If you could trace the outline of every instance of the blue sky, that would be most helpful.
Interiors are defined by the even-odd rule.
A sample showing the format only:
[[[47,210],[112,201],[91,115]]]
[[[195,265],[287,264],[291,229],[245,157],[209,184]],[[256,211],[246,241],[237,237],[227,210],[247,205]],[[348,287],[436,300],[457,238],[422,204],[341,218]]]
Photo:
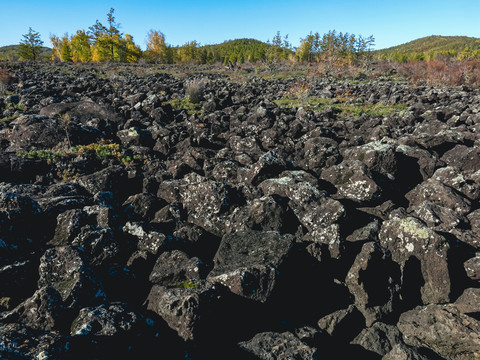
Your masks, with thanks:
[[[105,25],[106,15],[112,6],[115,10],[116,19],[121,25],[120,31],[133,35],[134,41],[144,49],[147,32],[151,29],[160,30],[165,34],[167,43],[174,45],[181,45],[193,39],[202,44],[212,44],[238,38],[253,38],[264,41],[271,39],[279,31],[288,37],[293,46],[298,46],[300,39],[312,32],[325,33],[332,29],[366,36],[373,35],[376,41],[375,48],[379,49],[401,44],[423,36],[436,35],[462,35],[480,37],[480,0],[430,0],[376,1],[372,0],[358,1],[350,0],[286,1],[282,0],[254,1],[250,0],[236,1],[225,0],[205,1],[149,1],[145,0],[111,1],[99,0],[65,1],[61,0],[31,1],[0,0],[0,46],[17,44],[30,27],[39,32],[45,46],[51,46],[49,39],[51,33],[60,36],[66,32],[73,34],[79,29],[88,29],[97,19]]]

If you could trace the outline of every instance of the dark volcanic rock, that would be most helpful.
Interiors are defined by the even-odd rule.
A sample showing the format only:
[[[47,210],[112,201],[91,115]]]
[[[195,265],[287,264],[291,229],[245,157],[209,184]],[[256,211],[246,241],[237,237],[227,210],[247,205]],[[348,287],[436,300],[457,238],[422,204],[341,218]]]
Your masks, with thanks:
[[[255,358],[265,360],[277,359],[280,360],[294,359],[303,360],[313,360],[318,358],[318,349],[311,347],[304,343],[293,334],[289,332],[280,333],[270,332],[266,332],[257,334],[250,340],[239,343],[239,347],[249,353],[255,355]]]
[[[332,257],[337,257],[341,254],[342,245],[337,222],[344,216],[345,210],[341,203],[328,197],[326,192],[320,190],[307,181],[298,181],[293,178],[285,176],[277,179],[269,179],[262,182],[259,186],[266,195],[278,195],[290,199],[289,205],[300,222],[308,231],[304,241],[308,241],[314,243],[326,244]]]
[[[208,275],[208,281],[217,282],[226,286],[234,293],[258,301],[265,302],[273,290],[280,266],[294,243],[295,237],[289,234],[283,235],[273,231],[240,231],[224,236],[214,259],[214,268]]]
[[[345,160],[345,161],[337,165],[332,166],[322,171],[321,178],[329,182],[337,188],[337,197],[351,200],[359,203],[372,201],[379,198],[382,190],[372,178],[370,171],[367,166],[360,161],[356,160]]]
[[[362,331],[352,342],[352,344],[357,344],[368,350],[376,353],[380,355],[385,355],[391,351],[395,345],[403,345],[402,335],[396,326],[386,324],[380,322],[376,322],[370,327]]]
[[[447,259],[448,243],[444,237],[436,233],[414,217],[395,216],[383,223],[379,236],[381,246],[388,250],[392,256],[392,260],[400,265],[402,272],[402,287],[403,301],[410,302],[417,306],[420,299],[424,304],[448,302],[451,287]]]
[[[480,321],[459,312],[455,305],[439,305],[434,304],[421,307],[406,312],[401,315],[397,325],[402,333],[405,343],[412,346],[429,348],[439,355],[448,360],[473,359],[478,358],[480,346]]]
[[[480,88],[427,85],[393,81],[383,62],[370,64],[354,81],[316,74],[300,75],[311,71],[305,64],[275,64],[275,71],[286,71],[291,77],[264,76],[265,67],[249,64],[222,69],[217,64],[191,65],[151,64],[86,64],[31,62],[6,62],[9,95],[0,97],[0,202],[0,359],[108,359],[165,357],[173,359],[371,359],[400,360],[479,359],[480,203]],[[195,80],[202,82],[197,111],[186,109],[184,100]],[[306,106],[310,98],[324,98],[319,106]],[[108,143],[116,153],[93,150]],[[374,115],[379,104],[388,111]],[[292,107],[282,105],[288,96]],[[75,145],[88,145],[80,151]]]
[[[66,306],[73,307],[78,307],[82,305],[88,305],[100,302],[106,298],[101,285],[90,267],[84,262],[85,253],[77,247],[67,246],[48,249],[41,259],[39,270],[40,276],[38,283],[40,287],[45,286],[51,286],[59,292]]]
[[[129,333],[137,335],[151,331],[147,323],[148,319],[143,315],[137,313],[126,304],[122,303],[108,303],[97,306],[85,308],[81,309],[78,316],[73,322],[71,328],[71,335],[78,335],[112,336],[121,333]]]
[[[156,262],[154,267],[149,277],[150,281],[155,284],[159,284],[165,286],[181,286],[183,284],[198,282],[204,276],[205,268],[205,264],[200,259],[195,257],[189,259],[188,255],[181,251],[177,250],[173,250],[172,252],[166,252],[160,255]]]
[[[45,331],[34,330],[22,324],[12,323],[7,324],[0,324],[0,357],[4,359],[20,360],[33,359],[55,360],[70,356],[67,346],[68,342],[66,338],[61,336],[58,332],[52,331]]]
[[[377,243],[370,242],[363,245],[361,252],[358,254],[353,264],[348,273],[345,281],[350,291],[355,296],[355,304],[359,311],[364,315],[367,326],[371,326],[376,321],[380,320],[394,311],[399,302],[400,274],[400,269]]]
[[[201,335],[203,330],[208,324],[213,313],[224,292],[216,286],[204,281],[182,285],[182,287],[170,288],[158,285],[153,286],[147,299],[147,308],[155,312],[162,317],[173,330],[177,331],[178,335],[185,340],[192,340]]]
[[[50,286],[43,287],[36,291],[32,297],[24,301],[11,311],[0,315],[0,319],[4,321],[21,323],[26,325],[33,329],[47,331],[61,328],[65,326],[63,318],[65,311],[62,299],[58,291]]]

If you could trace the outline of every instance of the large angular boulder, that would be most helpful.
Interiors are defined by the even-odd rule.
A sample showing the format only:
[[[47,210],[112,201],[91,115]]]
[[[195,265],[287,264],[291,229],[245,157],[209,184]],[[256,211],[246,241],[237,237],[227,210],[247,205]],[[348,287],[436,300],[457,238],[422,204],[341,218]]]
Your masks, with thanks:
[[[296,337],[295,335],[289,332],[280,333],[272,332],[264,332],[256,335],[250,340],[238,343],[239,347],[248,353],[255,356],[255,358],[265,360],[270,360],[274,359],[281,360],[295,359],[302,360],[313,360],[318,359],[319,353],[318,349],[309,346]]]
[[[61,296],[57,290],[50,286],[46,286],[41,288],[34,293],[33,296],[24,301],[11,311],[0,314],[0,320],[11,323],[16,322],[24,324],[33,329],[47,331],[57,329],[62,329],[65,325],[63,321],[65,310]]]
[[[69,350],[68,344],[68,340],[60,335],[57,331],[45,331],[32,329],[25,325],[16,323],[0,324],[0,358],[5,359],[20,360],[31,359],[54,360],[63,358],[67,358],[73,355]]]
[[[351,160],[358,160],[364,163],[371,171],[390,177],[396,177],[398,161],[395,145],[385,142],[375,141],[359,146],[346,149],[343,154],[343,158]]]
[[[162,253],[158,258],[149,277],[150,282],[166,286],[180,286],[199,281],[204,274],[205,270],[205,265],[198,257],[190,257],[184,252],[177,250],[172,250],[174,251]]]
[[[264,180],[270,178],[275,177],[290,166],[291,166],[281,155],[273,151],[269,151],[260,157],[256,163],[252,165],[245,175],[244,179],[248,184],[257,185]]]
[[[450,187],[443,184],[436,180],[428,179],[417,186],[405,195],[405,196],[409,202],[410,206],[409,210],[419,206],[425,201],[428,201],[443,207],[454,210],[460,215],[465,215],[469,213],[471,209],[471,201],[462,196]]]
[[[390,352],[397,344],[403,345],[402,335],[396,326],[387,324],[380,322],[376,322],[370,327],[364,329],[351,343],[359,345],[365,349],[383,356]]]
[[[216,286],[204,281],[181,284],[177,287],[172,288],[159,285],[154,285],[151,290],[146,301],[147,309],[156,313],[164,319],[168,326],[177,332],[179,336],[185,340],[193,340],[202,334],[204,327],[208,325],[210,319],[224,292]]]
[[[288,205],[287,200],[276,195],[270,195],[254,199],[245,206],[236,208],[226,222],[226,232],[229,233],[237,231],[250,230],[278,231],[282,233],[294,233],[300,224],[298,220]]]
[[[337,165],[334,165],[322,171],[321,178],[327,181],[336,187],[337,191],[337,197],[346,199],[361,203],[376,200],[380,197],[382,190],[372,178],[372,174],[365,164],[358,160],[346,160]]]
[[[214,268],[208,275],[207,279],[211,282],[218,282],[227,287],[235,294],[261,302],[265,302],[269,297],[274,287],[282,263],[292,247],[295,240],[295,236],[288,234],[283,235],[274,231],[251,231],[241,231],[225,235],[222,239],[220,246],[214,258]]]
[[[399,319],[397,326],[403,335],[403,339],[407,345],[418,347],[425,347],[433,351],[447,360],[457,360],[478,359],[480,356],[480,321],[464,314],[460,313],[456,306],[452,304],[441,305],[431,304],[426,306],[413,309],[402,314]]]
[[[181,189],[181,200],[187,212],[189,222],[193,223],[218,236],[222,236],[225,232],[225,218],[230,210],[234,207],[235,203],[239,202],[239,194],[230,186],[212,181],[202,181],[189,184]]]
[[[148,319],[145,315],[139,313],[124,303],[107,303],[96,306],[81,309],[78,315],[72,323],[70,331],[72,336],[80,335],[101,336],[113,336],[119,334],[124,334],[128,333],[134,336],[140,336],[152,330],[148,323],[154,320]]]
[[[398,305],[400,294],[400,268],[376,242],[368,242],[363,245],[347,275],[345,281],[349,289],[350,293],[354,295],[356,308],[364,315],[367,326],[371,326],[375,322],[392,313]]]
[[[396,212],[389,220],[383,222],[379,235],[380,245],[391,253],[392,260],[399,264],[402,271],[402,288],[403,298],[415,296],[415,292],[420,292],[422,300],[424,304],[449,302],[449,297],[451,288],[447,257],[449,246],[446,239],[429,228],[419,220]],[[411,300],[418,301],[416,298]]]
[[[56,289],[67,307],[73,307],[77,308],[82,305],[89,305],[103,301],[105,297],[102,286],[92,270],[84,260],[85,256],[83,250],[77,247],[69,246],[64,246],[60,247],[52,248],[46,251],[40,260],[39,273],[40,277],[38,281],[39,287],[50,286]]]
[[[303,241],[322,244],[327,246],[332,257],[339,257],[342,250],[342,240],[340,236],[338,221],[344,217],[345,210],[342,204],[338,201],[330,198],[326,192],[319,189],[309,182],[296,180],[294,175],[289,177],[288,175],[275,179],[269,179],[262,182],[259,186],[266,195],[278,195],[290,200],[289,205],[300,222],[309,231]]]

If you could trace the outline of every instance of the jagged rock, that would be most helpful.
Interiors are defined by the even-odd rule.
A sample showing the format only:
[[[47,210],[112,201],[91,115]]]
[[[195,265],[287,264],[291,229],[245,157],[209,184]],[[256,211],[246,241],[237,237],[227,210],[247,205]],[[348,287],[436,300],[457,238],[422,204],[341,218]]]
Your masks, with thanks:
[[[159,198],[149,193],[142,193],[130,196],[123,204],[125,211],[128,215],[127,215],[131,221],[142,221],[151,220],[157,211],[166,205],[166,202]]]
[[[307,133],[307,139],[299,143],[304,147],[301,155],[300,156],[299,165],[306,170],[318,170],[322,168],[331,166],[337,163],[340,159],[340,154],[338,148],[338,143],[334,140],[330,138],[318,136],[309,137]]]
[[[173,330],[177,331],[178,335],[185,340],[193,340],[202,333],[202,327],[207,325],[211,314],[223,294],[216,286],[204,281],[183,284],[183,287],[171,288],[158,285],[153,286],[147,299],[147,309],[152,310],[162,317]]]
[[[147,130],[139,129],[135,127],[130,127],[129,129],[119,130],[116,134],[123,146],[127,147],[132,146],[150,146],[153,142],[151,133]]]
[[[346,237],[346,241],[354,243],[355,242],[365,242],[378,241],[378,234],[380,230],[380,225],[378,220],[374,220],[366,225],[353,231],[351,234]]]
[[[27,150],[32,148],[49,149],[55,146],[62,141],[66,140],[67,136],[65,130],[60,123],[59,119],[49,119],[48,117],[39,115],[23,115],[10,123],[11,128],[7,140],[10,142],[9,151]]]
[[[104,169],[89,175],[82,176],[74,180],[76,184],[77,183],[86,189],[91,195],[95,195],[97,193],[101,191],[111,191],[116,194],[123,193],[121,190],[127,189],[127,173],[125,169],[119,165],[115,165]]]
[[[397,344],[393,346],[392,350],[382,357],[382,360],[429,360],[430,358],[417,352],[414,347],[410,347],[404,344]]]
[[[480,321],[459,312],[455,305],[450,304],[442,305],[432,304],[409,311],[402,314],[397,325],[402,334],[406,344],[416,347],[425,347],[433,351],[444,358],[448,360],[477,359],[480,355]]]
[[[477,149],[474,147],[468,147],[464,145],[456,145],[455,147],[448,151],[444,153],[441,159],[449,166],[458,167],[462,172],[471,170],[476,171],[480,169],[480,156]]]
[[[428,151],[424,149],[419,148],[401,144],[402,145],[397,146],[396,151],[411,159],[415,159],[415,161],[418,167],[418,170],[423,180],[429,179],[434,173],[436,168],[439,161],[435,156]],[[411,175],[411,170],[413,169],[409,169],[409,175]]]
[[[55,231],[54,237],[49,243],[53,245],[67,245],[71,244],[72,240],[76,237],[84,226],[90,223],[88,214],[81,209],[72,209],[64,212],[57,216],[57,225]]]
[[[386,324],[380,322],[376,322],[370,327],[363,330],[351,343],[360,345],[365,349],[376,353],[380,355],[385,355],[391,351],[396,345],[403,345],[402,335],[396,326]]]
[[[225,217],[236,202],[240,202],[239,195],[234,189],[227,185],[211,181],[204,182],[192,183],[181,189],[181,198],[183,205],[187,212],[189,222],[193,223],[218,236],[222,236],[225,232]]]
[[[117,260],[122,250],[122,245],[118,236],[116,236],[112,230],[93,226],[85,226],[80,230],[79,234],[75,237],[71,243],[71,245],[79,247],[83,249],[88,259],[88,264],[93,267],[104,266]]]
[[[340,236],[337,222],[344,216],[345,210],[341,203],[328,197],[326,192],[320,190],[308,182],[295,180],[290,177],[283,177],[276,179],[269,179],[262,182],[259,186],[267,196],[275,194],[290,199],[289,205],[292,209],[300,222],[309,231],[303,240],[314,243],[326,244],[332,257],[339,257],[342,250],[342,240]]]
[[[436,170],[432,177],[433,180],[439,181],[443,184],[452,188],[456,190],[462,194],[470,200],[478,200],[480,196],[480,182],[478,181],[480,177],[480,171],[476,171],[472,173],[462,172],[458,167],[446,166],[448,167],[443,167]]]
[[[228,287],[234,293],[261,302],[265,302],[273,290],[280,266],[290,250],[295,240],[295,236],[288,234],[283,235],[273,231],[239,231],[224,236],[214,259],[214,268],[208,275],[207,279],[213,283],[218,282]]]
[[[356,258],[346,277],[345,281],[350,291],[354,295],[356,308],[364,315],[367,326],[371,326],[376,321],[380,320],[394,311],[399,301],[400,279],[400,269],[377,243],[371,242],[363,244],[361,251]]]
[[[62,317],[65,315],[65,311],[61,296],[57,290],[50,286],[46,286],[41,288],[34,293],[32,297],[19,304],[15,309],[0,315],[0,320],[7,322],[16,322],[24,324],[35,330],[43,330],[47,331],[51,330],[58,329],[64,326]]]
[[[438,181],[431,179],[427,179],[405,195],[410,204],[410,208],[414,208],[416,206],[420,206],[425,201],[429,201],[439,206],[454,210],[461,215],[465,215],[469,213],[471,209],[471,202],[457,193],[451,188]]]
[[[212,176],[215,181],[222,183],[227,183],[229,184],[238,182],[238,176],[239,170],[241,166],[238,162],[231,160],[224,160],[215,165],[212,171]]]
[[[36,227],[40,225],[42,209],[40,208],[39,204],[27,196],[6,192],[0,191],[0,233],[3,236],[28,237],[35,237],[33,230]]]
[[[333,184],[337,189],[337,197],[351,200],[359,203],[372,201],[378,199],[381,194],[381,189],[373,179],[369,169],[365,164],[357,160],[346,160],[337,165],[334,165],[322,171],[321,178]]]
[[[355,331],[358,330],[364,326],[364,319],[362,315],[354,305],[350,305],[348,308],[344,309],[338,310],[321,318],[317,324],[320,329],[326,332],[330,335],[334,336],[338,336],[342,338],[351,337],[355,336]]]
[[[447,149],[452,146],[462,143],[466,139],[463,133],[454,129],[450,129],[448,125],[437,120],[430,119],[417,125],[411,136],[415,143],[428,150]],[[427,112],[426,113],[421,116],[425,116]]]
[[[149,277],[150,281],[155,284],[166,286],[181,286],[183,282],[185,284],[197,282],[204,276],[205,269],[205,265],[198,257],[188,257],[188,255],[181,251],[177,250],[173,250],[172,252],[166,252],[160,255],[157,260]]]
[[[448,302],[451,287],[447,259],[448,243],[444,237],[436,233],[417,219],[397,213],[388,220],[383,222],[379,236],[381,246],[390,252],[393,260],[400,265],[402,272],[402,297],[405,302],[407,297],[412,301],[417,302],[417,292],[421,293],[421,299],[424,304]]]
[[[256,163],[252,165],[248,172],[245,174],[244,181],[248,183],[248,184],[257,185],[264,180],[270,178],[275,177],[283,171],[287,169],[289,165],[286,160],[277,153],[273,151],[269,151],[260,157]]]
[[[343,156],[345,159],[354,160],[358,160],[364,163],[372,172],[376,172],[389,177],[395,177],[397,173],[397,158],[395,146],[392,144],[379,141],[374,141],[361,146],[356,147],[345,150]]]
[[[445,231],[449,232],[461,225],[467,223],[466,218],[460,215],[456,210],[436,204],[430,201],[424,201],[421,203],[413,205],[408,208],[410,213],[422,221],[431,228],[438,231]]]
[[[462,294],[454,303],[457,308],[461,313],[468,314],[480,314],[480,288],[467,288]]]
[[[282,360],[292,359],[305,360],[313,360],[318,358],[319,354],[318,349],[308,346],[293,334],[289,332],[280,333],[270,332],[264,332],[256,335],[251,339],[238,344],[239,347],[259,359],[266,360],[271,360],[275,359]]]
[[[78,307],[82,305],[87,305],[100,302],[106,298],[101,285],[90,267],[85,263],[84,258],[85,255],[81,249],[71,246],[64,246],[48,249],[44,254],[40,260],[39,274],[40,276],[38,283],[39,287],[47,286],[51,286],[59,292],[65,305],[69,307]]]
[[[72,355],[68,350],[68,340],[55,331],[46,331],[34,330],[22,324],[11,323],[9,324],[0,324],[0,357],[4,359],[20,360],[31,359],[54,360],[63,358]]]
[[[125,233],[132,235],[138,239],[137,245],[137,249],[141,251],[145,251],[154,255],[158,255],[166,246],[168,242],[167,236],[144,223],[131,222],[127,222],[122,229]]]
[[[86,122],[94,118],[116,122],[120,119],[116,112],[110,109],[91,101],[80,101],[82,102],[64,103],[56,103],[45,106],[40,111],[40,115],[44,115],[52,118],[56,116],[65,116],[70,119],[76,118],[81,122]]]
[[[146,318],[143,314],[139,314],[125,303],[107,303],[96,306],[80,309],[79,315],[73,322],[71,326],[71,335],[112,336],[123,333],[128,333],[136,336],[140,336],[146,332],[152,331],[151,326],[154,320]],[[149,322],[151,323],[149,327]]]
[[[251,229],[252,230],[277,231],[284,233],[294,233],[300,224],[291,210],[287,205],[287,201],[279,196],[271,195],[255,199],[249,204],[243,207],[237,208],[233,211],[230,217],[226,222],[226,233]]]
[[[476,256],[471,258],[464,262],[464,266],[467,276],[473,280],[475,280],[479,281],[480,279],[480,253],[477,253]]]

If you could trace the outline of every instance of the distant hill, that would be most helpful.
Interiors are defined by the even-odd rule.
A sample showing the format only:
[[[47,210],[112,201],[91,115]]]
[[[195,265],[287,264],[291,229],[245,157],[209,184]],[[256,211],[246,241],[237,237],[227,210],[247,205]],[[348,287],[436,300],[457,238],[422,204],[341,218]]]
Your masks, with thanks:
[[[445,36],[434,35],[413,40],[407,43],[384,49],[377,50],[373,52],[377,58],[381,58],[395,60],[403,59],[410,60],[421,60],[422,58],[430,58],[434,57],[438,54],[445,54],[453,56],[466,55],[463,57],[476,57],[480,56],[480,38],[461,36]]]
[[[10,46],[6,46],[0,47],[0,60],[18,60],[18,45],[8,45]],[[40,59],[44,59],[46,58],[50,59],[52,54],[52,49],[47,47],[41,47]]]

